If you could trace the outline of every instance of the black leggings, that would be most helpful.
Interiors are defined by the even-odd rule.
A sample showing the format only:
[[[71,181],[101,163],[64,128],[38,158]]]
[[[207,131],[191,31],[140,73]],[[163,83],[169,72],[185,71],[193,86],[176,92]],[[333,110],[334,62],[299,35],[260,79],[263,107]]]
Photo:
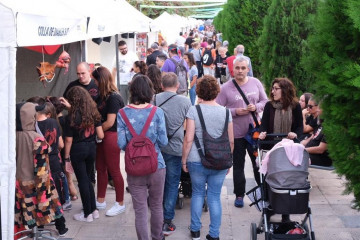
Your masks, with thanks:
[[[95,142],[79,142],[81,143],[76,143],[72,145],[70,154],[71,160],[72,165],[77,179],[80,195],[82,201],[84,212],[84,216],[86,217],[93,212],[96,208],[95,198],[95,194],[93,186],[91,180],[91,176],[94,169],[94,165],[96,156],[96,146]]]

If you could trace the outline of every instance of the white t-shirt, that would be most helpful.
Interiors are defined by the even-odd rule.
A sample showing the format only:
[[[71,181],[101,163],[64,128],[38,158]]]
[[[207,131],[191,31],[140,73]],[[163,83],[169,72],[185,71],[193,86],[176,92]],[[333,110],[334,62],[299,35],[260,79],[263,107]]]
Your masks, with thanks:
[[[130,80],[131,82],[132,77],[134,74],[130,72],[133,66],[134,62],[139,60],[138,56],[133,52],[129,51],[128,51],[126,55],[119,53],[119,60],[118,58],[119,65],[120,81],[120,85],[127,85]],[[113,68],[116,68],[116,57],[115,55],[113,62]]]
[[[186,40],[183,36],[179,36],[177,37],[175,42],[178,47],[184,47],[185,46],[185,42]]]

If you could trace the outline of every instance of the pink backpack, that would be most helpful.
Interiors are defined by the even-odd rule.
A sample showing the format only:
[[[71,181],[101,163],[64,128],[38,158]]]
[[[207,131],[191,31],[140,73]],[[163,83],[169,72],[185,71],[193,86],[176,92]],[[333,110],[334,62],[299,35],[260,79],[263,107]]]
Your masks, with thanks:
[[[158,167],[158,161],[154,143],[146,136],[147,131],[154,116],[157,109],[155,105],[151,111],[140,135],[137,134],[126,115],[124,110],[120,108],[119,112],[130,132],[133,137],[132,138],[127,145],[125,151],[125,169],[127,174],[135,176],[143,176],[155,173]]]

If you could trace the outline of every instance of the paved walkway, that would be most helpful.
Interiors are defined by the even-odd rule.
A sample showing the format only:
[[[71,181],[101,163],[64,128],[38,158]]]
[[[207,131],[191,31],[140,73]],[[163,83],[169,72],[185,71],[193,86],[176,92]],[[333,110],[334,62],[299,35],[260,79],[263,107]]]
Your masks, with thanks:
[[[353,195],[342,195],[344,188],[344,180],[338,177],[334,172],[316,169],[310,169],[310,179],[312,186],[312,190],[310,196],[310,202],[313,213],[313,221],[316,238],[322,240],[360,240],[360,213],[350,208],[350,204],[353,199]],[[105,210],[100,211],[100,218],[91,223],[85,223],[74,221],[72,215],[81,211],[81,203],[80,199],[73,203],[73,209],[65,213],[68,229],[67,239],[82,240],[112,240],[123,239],[128,240],[137,239],[134,224],[134,214],[130,194],[125,192],[125,196],[126,212],[112,218],[105,216]],[[233,206],[234,197],[232,179],[232,172],[226,177],[221,196],[223,211],[222,224],[220,232],[220,239],[225,240],[246,240],[250,239],[250,223],[254,222],[258,223],[261,215],[254,207],[249,207],[250,201],[246,198],[244,208],[240,209]],[[178,240],[191,239],[189,233],[188,227],[190,220],[190,205],[191,199],[185,199],[183,209],[176,210],[176,216],[174,222],[177,227],[176,232],[165,239],[169,240]],[[208,233],[209,217],[209,212],[204,212],[202,219],[201,239],[205,239],[206,234]],[[248,160],[246,167],[247,186],[247,190],[251,189],[255,184],[251,168]],[[111,207],[115,198],[115,191],[108,187],[106,198],[108,205],[107,209]],[[299,219],[303,216],[292,215],[291,219]],[[264,234],[258,235],[258,239],[264,239]],[[121,166],[124,174],[124,167],[122,161]],[[274,219],[281,217],[277,214]]]

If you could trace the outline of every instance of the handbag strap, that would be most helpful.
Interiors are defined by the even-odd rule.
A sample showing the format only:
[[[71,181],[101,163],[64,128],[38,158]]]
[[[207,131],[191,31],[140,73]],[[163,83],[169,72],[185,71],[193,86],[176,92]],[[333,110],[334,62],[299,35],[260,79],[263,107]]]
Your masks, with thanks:
[[[145,123],[142,131],[140,135],[141,136],[146,136],[146,133],[154,116],[157,109],[156,105],[155,107],[154,105]],[[119,112],[123,119],[125,123],[133,137],[138,136],[138,135],[134,129],[127,116],[124,110],[125,109],[120,109]]]
[[[196,109],[198,114],[201,125],[203,131],[206,131],[206,127],[202,113],[200,106],[201,105],[196,105]]]
[[[247,106],[248,105],[250,104],[247,98],[243,92],[240,87],[235,80],[234,78],[232,81],[235,86],[236,87],[238,91],[241,95],[243,99]],[[251,112],[251,114],[254,120],[256,127],[257,128],[261,127],[260,126],[260,125],[255,114],[255,112]]]
[[[200,106],[201,105],[196,105],[196,109],[198,113],[199,118],[201,125],[203,131],[206,131],[206,128],[204,120]],[[204,157],[204,154],[202,150],[201,145],[197,136],[195,132],[194,137],[195,145],[196,145],[198,152],[200,156],[200,157]],[[226,110],[226,115],[224,127],[224,131],[227,131],[229,118],[229,112],[227,108]]]
[[[204,158],[204,154],[202,149],[201,146],[200,142],[196,134],[196,131],[194,134],[194,138],[195,144],[199,154],[200,158]],[[199,118],[201,125],[203,131],[206,131],[206,127],[204,121],[200,106],[201,105],[196,105],[196,109],[198,113]]]
[[[181,127],[184,123],[186,118],[187,117],[185,117],[181,125],[174,131],[172,135],[168,136],[168,140],[170,140]],[[173,95],[168,98],[157,107],[159,107],[163,106],[165,103],[174,97],[178,95],[176,94]],[[154,104],[156,105],[156,96],[155,94]]]
[[[176,94],[173,95],[168,98],[163,102],[159,105],[157,106],[160,107],[164,105],[164,104],[174,97],[178,95]],[[156,106],[156,94],[155,96],[155,102],[154,102]]]
[[[170,141],[170,140],[181,127],[181,125],[182,127],[185,121],[186,117],[185,117],[183,122],[182,123],[174,132],[172,132],[174,133],[169,136],[168,137],[168,141]]]

